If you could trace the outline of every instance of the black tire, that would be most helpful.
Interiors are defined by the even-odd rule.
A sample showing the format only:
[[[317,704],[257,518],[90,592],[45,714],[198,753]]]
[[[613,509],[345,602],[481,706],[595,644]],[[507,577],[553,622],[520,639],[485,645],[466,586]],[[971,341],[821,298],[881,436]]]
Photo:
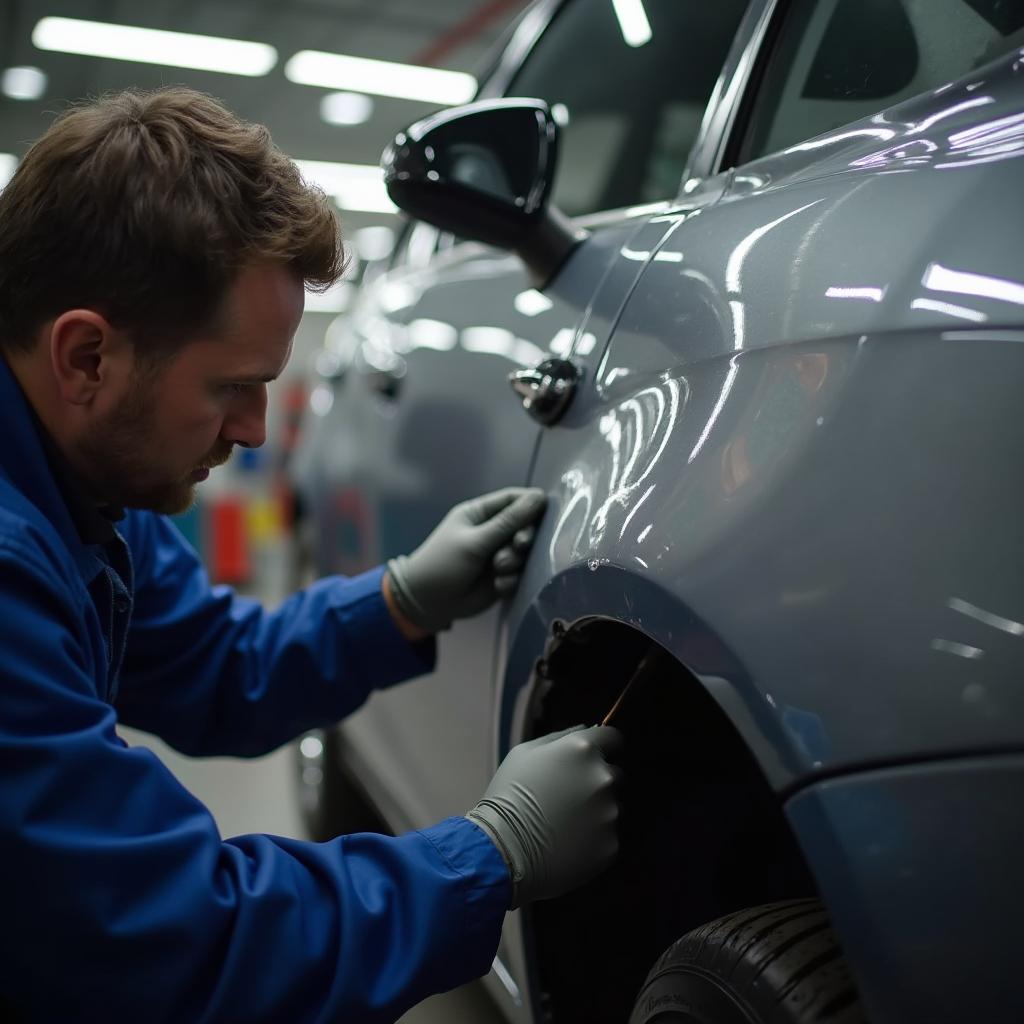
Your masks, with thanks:
[[[733,913],[689,932],[666,950],[649,973],[636,1001],[628,1024],[866,1024],[851,974],[828,922],[824,908],[818,900],[810,899],[769,904]]]

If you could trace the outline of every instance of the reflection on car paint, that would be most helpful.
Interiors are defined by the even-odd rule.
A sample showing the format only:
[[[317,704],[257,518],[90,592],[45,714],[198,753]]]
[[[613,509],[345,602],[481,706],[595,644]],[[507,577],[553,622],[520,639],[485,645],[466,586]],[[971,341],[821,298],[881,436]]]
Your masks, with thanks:
[[[1024,624],[995,614],[978,607],[960,598],[950,597],[947,602],[949,608],[991,627],[1017,637],[1024,636]]]
[[[922,283],[928,290],[953,292],[959,294],[990,298],[1001,301],[1024,305],[1024,283],[980,274],[950,269],[933,262],[928,268]]]

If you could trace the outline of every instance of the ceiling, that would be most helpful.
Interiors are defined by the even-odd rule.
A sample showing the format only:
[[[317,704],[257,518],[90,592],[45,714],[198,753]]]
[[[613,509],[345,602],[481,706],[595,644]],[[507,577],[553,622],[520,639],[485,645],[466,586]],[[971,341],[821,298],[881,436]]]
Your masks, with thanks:
[[[477,73],[487,52],[526,5],[524,0],[191,0],[0,0],[0,68],[27,64],[41,68],[49,78],[46,94],[37,101],[19,101],[0,96],[0,151],[21,155],[68,100],[131,86],[146,88],[183,83],[214,94],[241,116],[267,124],[280,147],[295,158],[374,165],[393,134],[437,105],[375,96],[372,120],[359,126],[332,126],[320,119],[320,99],[331,90],[293,84],[284,77],[283,66],[296,51],[311,49]],[[40,51],[31,42],[32,29],[43,16],[61,16],[271,43],[279,52],[278,64],[267,76],[255,78]],[[344,219],[350,229],[389,220],[388,215],[346,212]]]

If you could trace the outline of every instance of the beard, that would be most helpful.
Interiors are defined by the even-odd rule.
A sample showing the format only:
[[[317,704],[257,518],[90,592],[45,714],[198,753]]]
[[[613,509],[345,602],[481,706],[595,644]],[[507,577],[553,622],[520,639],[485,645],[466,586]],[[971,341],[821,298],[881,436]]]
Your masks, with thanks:
[[[203,460],[195,466],[182,478],[170,478],[159,471],[160,459],[167,451],[158,443],[155,419],[155,389],[151,383],[140,379],[132,394],[78,444],[79,465],[84,469],[89,491],[104,502],[120,507],[151,510],[162,514],[173,515],[189,510],[195,502],[196,482],[190,478],[198,469],[211,469],[226,462],[232,450],[231,444],[219,441]]]

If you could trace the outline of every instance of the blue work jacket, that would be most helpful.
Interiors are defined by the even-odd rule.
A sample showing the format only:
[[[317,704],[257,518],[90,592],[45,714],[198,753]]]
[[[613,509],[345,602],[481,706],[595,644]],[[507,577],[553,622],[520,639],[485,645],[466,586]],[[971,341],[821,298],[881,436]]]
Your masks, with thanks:
[[[326,578],[291,598],[274,614],[220,586],[212,589],[196,555],[169,521],[155,514],[130,510],[106,538],[82,535],[40,428],[7,366],[0,358],[0,706],[0,1011],[28,1021],[248,1022],[391,1022],[422,998],[481,976],[491,966],[509,896],[508,872],[492,841],[464,817],[401,836],[349,835],[321,845],[259,834],[223,839],[211,815],[149,750],[126,746],[115,731],[118,720],[151,732],[187,754],[261,755],[309,728],[336,721],[362,704],[372,690],[430,670],[433,645],[409,645],[396,630],[380,594],[381,569],[350,579]]]

